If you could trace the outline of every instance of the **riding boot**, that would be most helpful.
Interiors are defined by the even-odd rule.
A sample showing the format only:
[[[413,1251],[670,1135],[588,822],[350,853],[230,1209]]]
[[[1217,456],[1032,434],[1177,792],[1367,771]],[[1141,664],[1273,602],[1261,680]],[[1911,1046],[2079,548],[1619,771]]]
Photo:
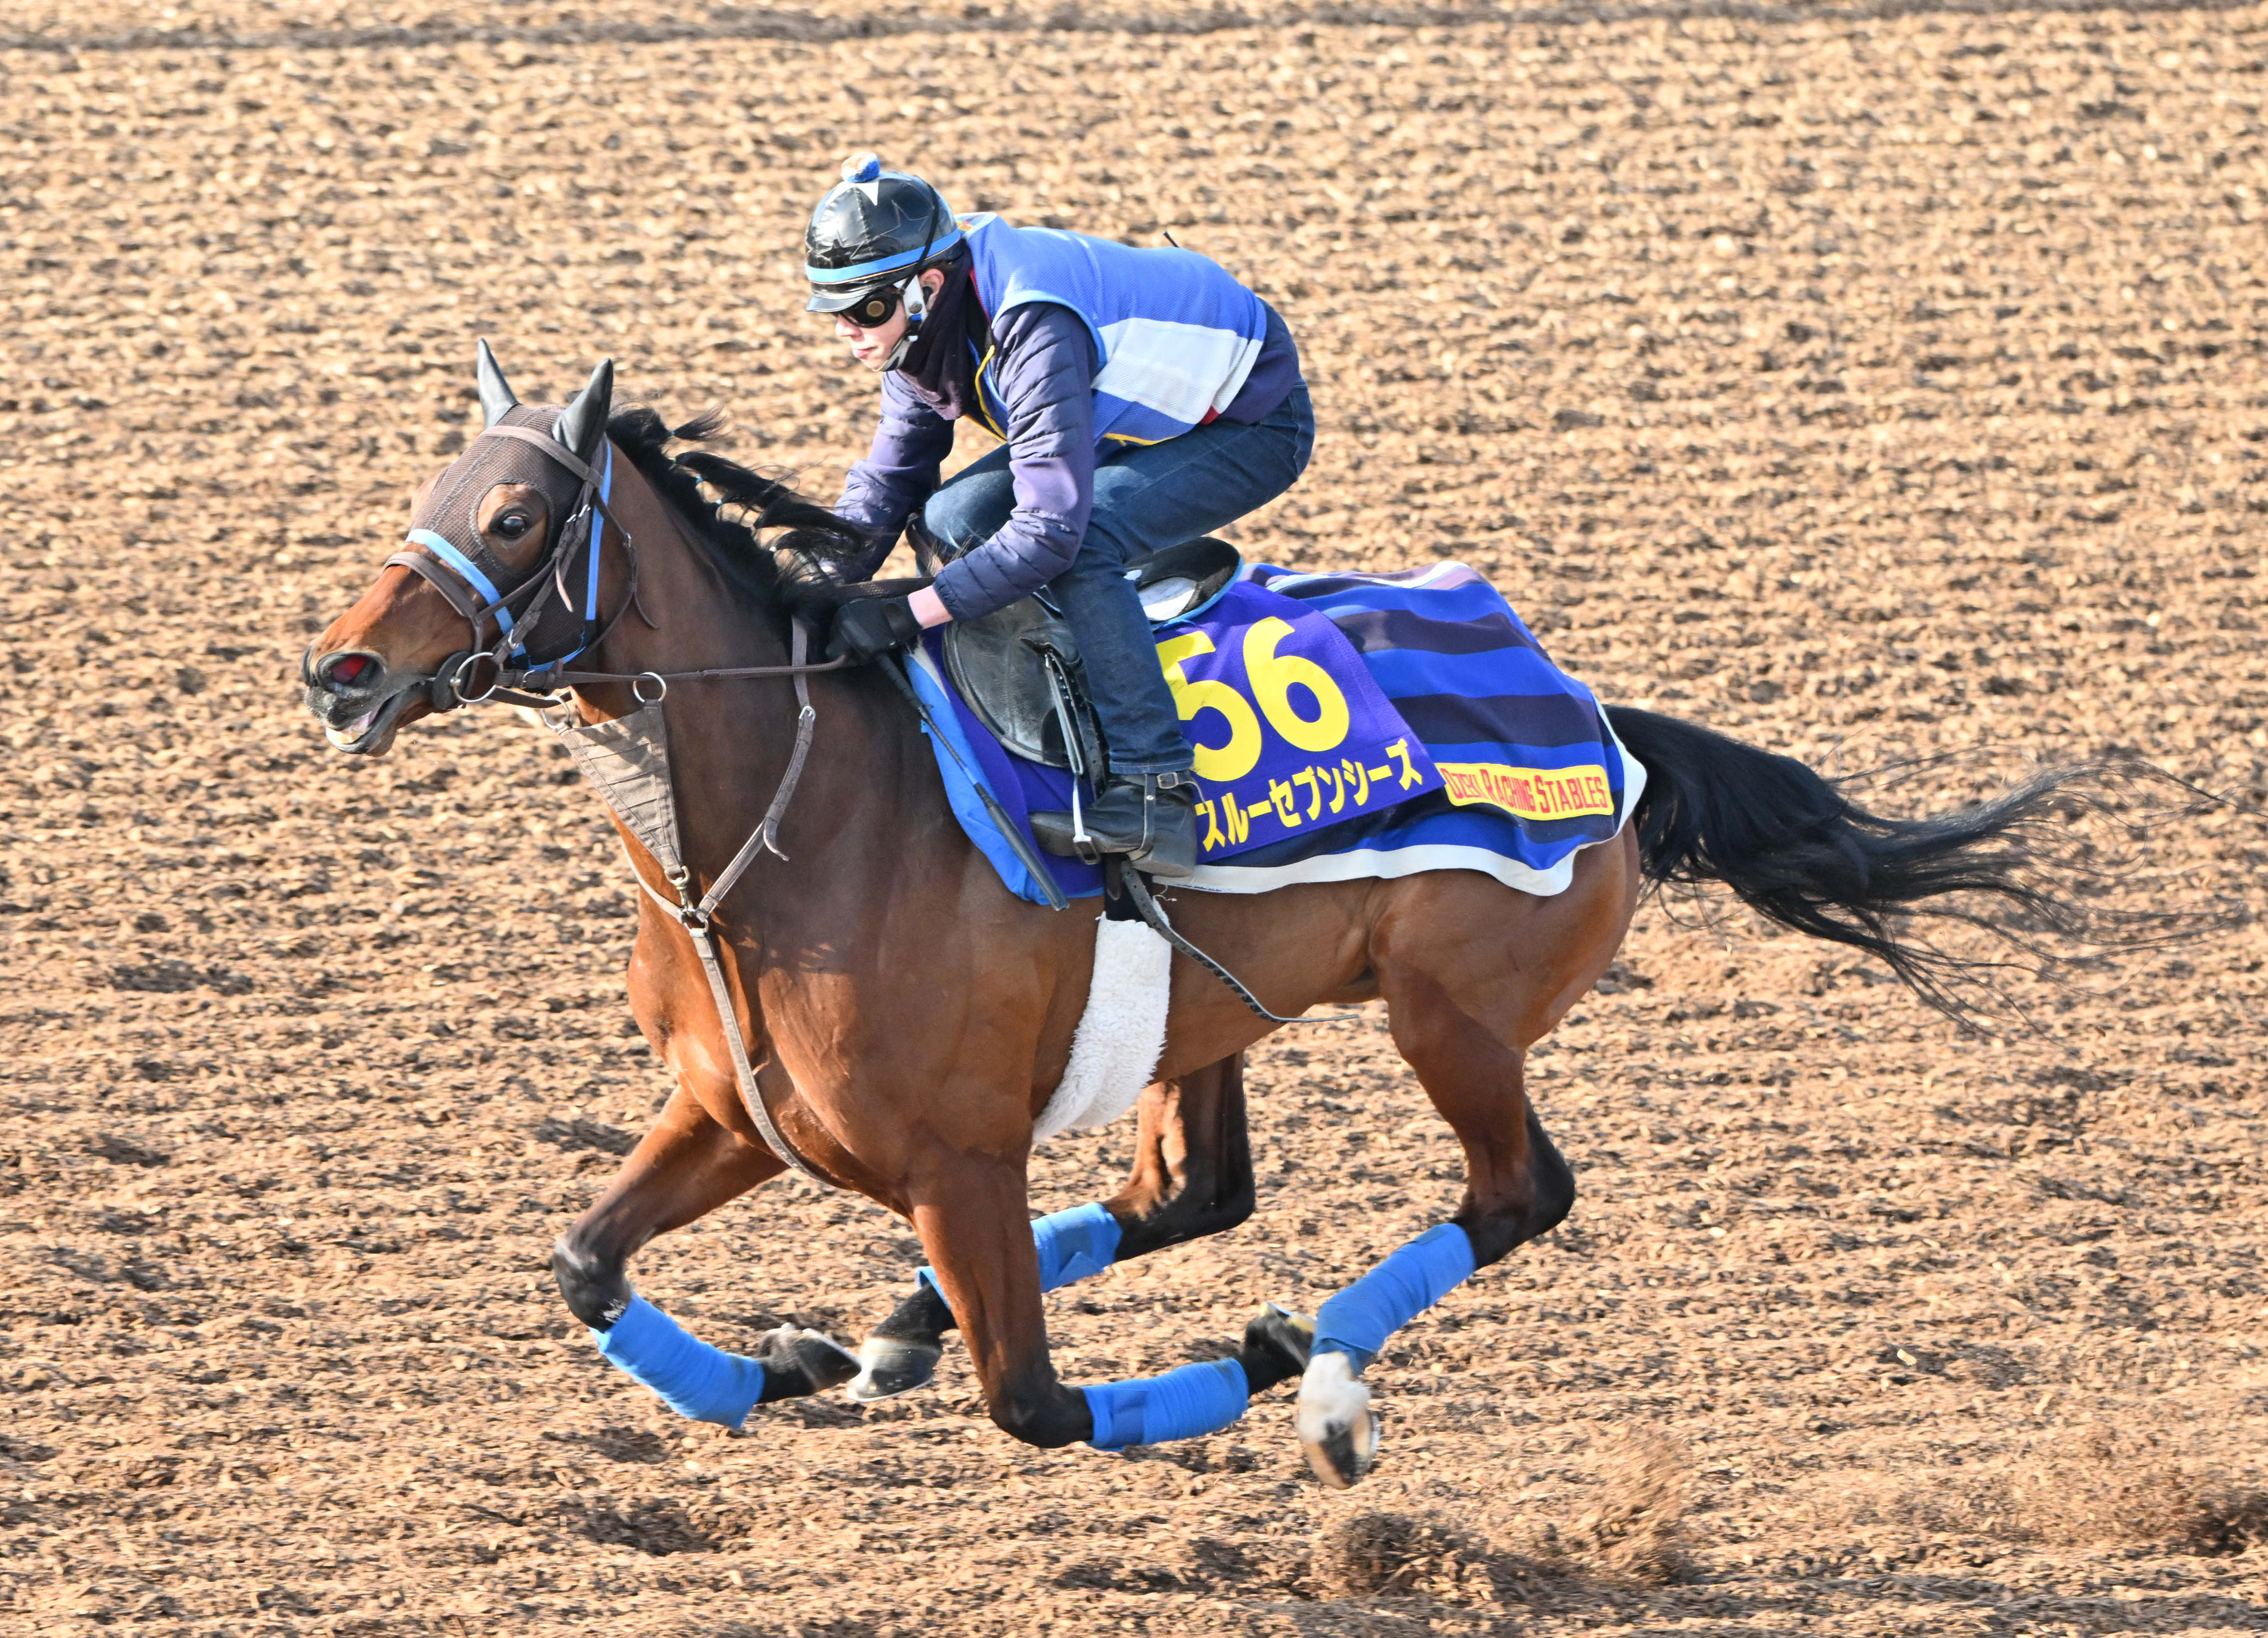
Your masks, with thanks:
[[[1196,776],[1187,770],[1158,774],[1113,776],[1105,783],[1095,802],[1083,816],[1091,847],[1104,854],[1123,854],[1136,869],[1165,880],[1184,878],[1194,873],[1197,855],[1197,832],[1194,806],[1197,797]]]

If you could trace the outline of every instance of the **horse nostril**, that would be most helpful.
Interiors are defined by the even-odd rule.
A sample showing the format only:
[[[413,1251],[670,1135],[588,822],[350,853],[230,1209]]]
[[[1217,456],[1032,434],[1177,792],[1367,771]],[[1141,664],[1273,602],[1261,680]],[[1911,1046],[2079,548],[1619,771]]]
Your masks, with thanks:
[[[325,683],[335,689],[350,689],[364,681],[374,681],[379,669],[379,663],[368,655],[348,653],[337,656],[324,664],[320,673]]]

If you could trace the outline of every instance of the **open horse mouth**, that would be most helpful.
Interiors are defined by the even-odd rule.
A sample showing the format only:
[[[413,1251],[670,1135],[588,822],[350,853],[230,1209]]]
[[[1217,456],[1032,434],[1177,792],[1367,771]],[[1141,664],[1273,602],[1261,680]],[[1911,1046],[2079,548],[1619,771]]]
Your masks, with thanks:
[[[327,739],[335,749],[351,753],[377,756],[388,751],[401,720],[401,709],[409,700],[409,689],[394,694],[342,725],[327,720],[324,724]]]
[[[331,657],[314,668],[304,698],[309,709],[322,724],[327,740],[334,749],[350,754],[381,757],[389,750],[399,727],[430,707],[429,678],[399,679],[390,691],[379,694],[375,686],[384,668],[365,656]]]

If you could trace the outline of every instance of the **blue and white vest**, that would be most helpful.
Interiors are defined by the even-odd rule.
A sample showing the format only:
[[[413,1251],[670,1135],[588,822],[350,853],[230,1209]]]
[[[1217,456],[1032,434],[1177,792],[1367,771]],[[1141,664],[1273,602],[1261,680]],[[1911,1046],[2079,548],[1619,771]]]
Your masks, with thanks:
[[[1268,312],[1260,298],[1209,258],[1178,247],[1137,248],[1071,231],[1014,226],[993,213],[960,217],[969,246],[978,299],[990,321],[1020,304],[1057,303],[1080,315],[1092,333],[1100,367],[1094,385],[1093,422],[1096,441],[1149,444],[1171,439],[1214,417],[1237,398],[1263,347]],[[993,386],[989,350],[976,374],[984,412],[997,431],[1006,426],[1006,409]]]

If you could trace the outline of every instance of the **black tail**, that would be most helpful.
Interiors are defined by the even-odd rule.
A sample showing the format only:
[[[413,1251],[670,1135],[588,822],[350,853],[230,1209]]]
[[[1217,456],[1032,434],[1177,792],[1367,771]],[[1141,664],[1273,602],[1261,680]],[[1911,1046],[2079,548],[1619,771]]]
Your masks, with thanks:
[[[2151,942],[2152,934],[2105,938],[2106,923],[2156,923],[2161,918],[2097,912],[2053,891],[2038,878],[2043,863],[2066,862],[2071,850],[2049,817],[2089,803],[2070,789],[2099,769],[2044,772],[1993,800],[1952,813],[1915,820],[1887,819],[1857,805],[1809,766],[1678,719],[1636,709],[1609,708],[1611,726],[1649,775],[1635,819],[1645,874],[1654,884],[1723,883],[1755,911],[1790,929],[1878,956],[1924,1001],[1961,1020],[1977,1012],[1961,995],[2000,962],[1964,959],[1905,935],[1916,917],[1937,917],[1986,929],[2037,966],[2043,936],[2076,938],[2089,944]]]

